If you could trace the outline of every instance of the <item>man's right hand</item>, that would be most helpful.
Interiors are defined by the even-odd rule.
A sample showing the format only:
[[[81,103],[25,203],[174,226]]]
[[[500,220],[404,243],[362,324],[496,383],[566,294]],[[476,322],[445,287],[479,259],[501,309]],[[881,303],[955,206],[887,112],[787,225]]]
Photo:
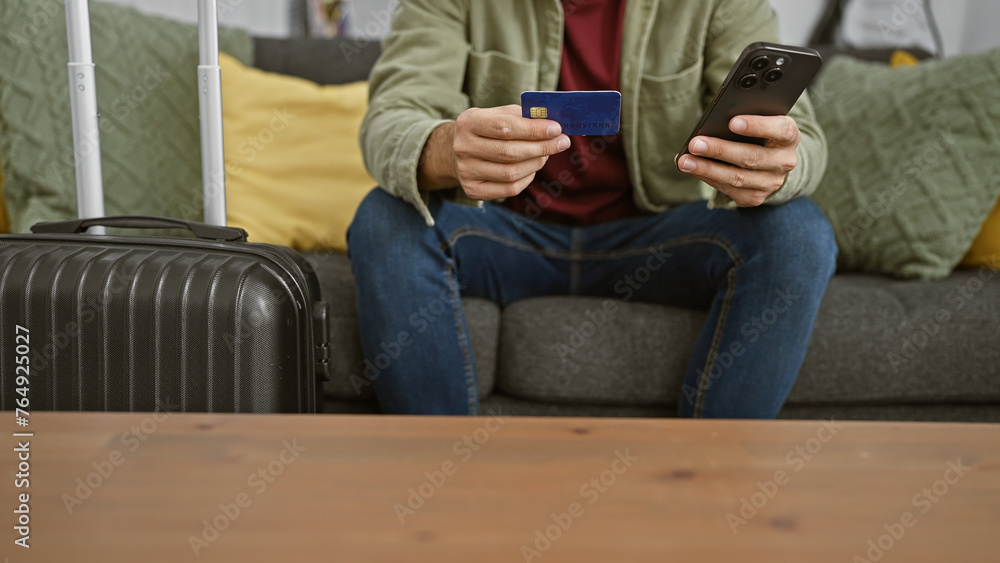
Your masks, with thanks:
[[[420,190],[429,191],[460,186],[470,198],[485,201],[516,196],[526,188],[551,156],[570,148],[570,138],[562,134],[560,124],[550,120],[533,120],[522,117],[520,106],[512,105],[487,109],[472,108],[462,113],[455,122],[443,125],[434,131],[426,144],[422,161],[418,172]]]

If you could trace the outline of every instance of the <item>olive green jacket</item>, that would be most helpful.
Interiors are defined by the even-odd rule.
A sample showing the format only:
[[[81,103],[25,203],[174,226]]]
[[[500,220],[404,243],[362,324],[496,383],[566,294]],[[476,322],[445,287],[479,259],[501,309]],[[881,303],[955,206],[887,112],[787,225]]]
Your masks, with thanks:
[[[367,167],[383,189],[413,204],[432,226],[433,222],[417,183],[417,170],[425,143],[433,130],[471,107],[493,107],[518,103],[523,90],[557,90],[564,33],[562,0],[403,0],[370,81],[370,106],[359,134]],[[623,100],[622,131],[636,205],[641,209],[658,213],[682,203],[708,199],[712,207],[735,207],[733,200],[677,169],[673,160],[746,45],[759,41],[778,42],[777,20],[768,0],[627,0],[624,28],[620,85]],[[798,151],[798,166],[767,202],[775,205],[814,191],[826,167],[826,140],[815,119],[810,101],[805,95],[791,111],[804,136]],[[457,188],[449,196],[458,202],[478,205]]]

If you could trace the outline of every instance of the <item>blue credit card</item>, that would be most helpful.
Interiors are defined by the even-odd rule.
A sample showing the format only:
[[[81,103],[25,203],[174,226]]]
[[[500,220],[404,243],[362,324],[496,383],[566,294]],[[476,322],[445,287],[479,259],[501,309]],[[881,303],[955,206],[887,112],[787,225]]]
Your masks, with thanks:
[[[548,92],[530,91],[522,93],[521,98],[522,114],[525,118],[553,120],[561,124],[564,134],[572,136],[614,135],[620,131],[621,103],[621,93],[616,91],[594,91]]]

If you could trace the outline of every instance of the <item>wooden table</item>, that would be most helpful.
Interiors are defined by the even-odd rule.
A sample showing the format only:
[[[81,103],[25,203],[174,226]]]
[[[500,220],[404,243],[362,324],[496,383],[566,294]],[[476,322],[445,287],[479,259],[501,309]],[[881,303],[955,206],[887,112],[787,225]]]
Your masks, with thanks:
[[[35,413],[26,430],[14,426],[14,413],[2,413],[13,431],[31,431],[32,438],[9,437],[0,461],[7,476],[0,485],[0,528],[8,561],[176,562],[181,561],[549,561],[820,562],[1000,561],[1000,425],[937,424],[493,418],[460,419],[346,416],[264,416]],[[30,550],[15,546],[14,514],[22,492],[29,492]],[[18,444],[29,439],[30,488],[15,489]]]

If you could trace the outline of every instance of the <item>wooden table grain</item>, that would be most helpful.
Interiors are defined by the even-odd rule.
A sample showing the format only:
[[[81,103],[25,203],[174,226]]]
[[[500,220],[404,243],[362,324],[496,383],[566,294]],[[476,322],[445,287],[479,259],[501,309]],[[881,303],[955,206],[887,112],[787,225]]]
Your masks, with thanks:
[[[271,561],[488,561],[883,562],[1000,561],[1000,426],[960,424],[720,421],[484,417],[480,418],[33,413],[28,428],[14,427],[14,413],[2,413],[12,428],[0,462],[7,477],[0,482],[0,528],[8,561],[84,562]],[[27,509],[29,549],[15,545]]]

